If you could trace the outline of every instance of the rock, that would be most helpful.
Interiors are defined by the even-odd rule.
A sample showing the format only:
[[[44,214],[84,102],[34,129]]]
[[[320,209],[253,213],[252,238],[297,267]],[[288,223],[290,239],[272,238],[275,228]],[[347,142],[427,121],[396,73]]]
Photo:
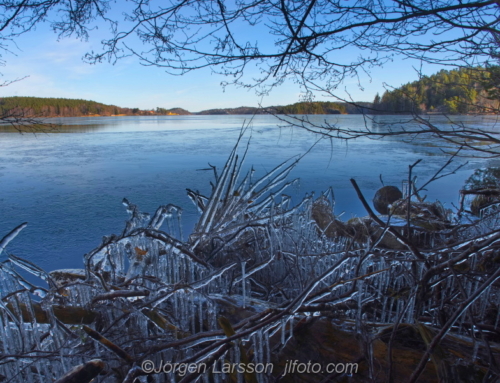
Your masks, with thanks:
[[[357,243],[361,246],[365,245],[371,235],[371,225],[372,221],[370,217],[366,216],[367,217],[355,217],[348,220],[346,224],[346,231],[351,238]]]
[[[450,222],[448,218],[449,212],[445,210],[442,204],[438,201],[432,203],[428,202],[421,202],[411,201],[410,208],[410,217],[412,225],[428,231],[440,231],[449,228]],[[393,203],[390,209],[391,214],[401,217],[406,220],[407,213],[408,201],[405,199],[400,199]]]
[[[377,225],[373,229],[371,235],[372,240],[375,241],[382,235],[382,239],[378,243],[377,247],[394,250],[407,250],[407,247],[397,239],[397,237],[387,230],[384,234],[384,229]],[[401,232],[398,228],[395,229]]]
[[[470,205],[470,210],[472,214],[479,217],[482,209],[492,204],[500,202],[499,201],[498,196],[476,195],[472,201]]]
[[[50,276],[59,287],[63,286],[67,284],[85,280],[86,276],[84,269],[61,269],[55,270],[49,273]]]
[[[328,198],[324,196],[321,196],[313,202],[311,211],[312,218],[316,223],[319,229],[329,238],[336,238],[342,236],[352,236],[352,234],[345,223],[335,218],[335,216],[333,212],[333,208]]]
[[[377,247],[395,250],[405,250],[408,248],[403,244],[390,232],[386,231],[375,222],[368,216],[352,218],[346,224],[348,232],[352,233],[351,238],[361,247],[365,246],[368,240],[373,241],[371,242],[377,241],[378,243]],[[395,228],[400,231],[398,227]]]
[[[444,222],[448,222],[448,213],[440,202],[438,201],[432,203],[428,202],[421,202],[411,201],[410,208],[410,218],[415,218],[440,221]],[[406,218],[407,212],[408,203],[407,199],[400,199],[393,202],[390,210],[391,214],[399,216]]]
[[[313,202],[312,209],[312,217],[315,221],[320,229],[324,231],[328,230],[328,226],[333,222],[335,218],[334,219],[333,209],[329,200],[325,196],[321,196]]]
[[[377,191],[373,199],[373,204],[375,208],[379,213],[384,215],[389,213],[389,206],[399,199],[403,197],[402,193],[397,187],[393,186],[385,186]]]
[[[370,238],[375,241],[383,233],[383,229],[373,222],[369,216],[365,217],[357,217],[349,219],[346,223],[335,218],[331,204],[326,197],[322,196],[313,202],[312,211],[312,217],[321,231],[329,238],[335,239],[341,237],[347,237],[352,239],[355,248],[364,246]],[[381,247],[392,249],[403,250],[407,248],[400,243],[394,235],[387,231],[378,245]]]
[[[322,196],[313,202],[311,215],[321,233],[327,237],[333,239],[342,237],[351,239],[355,249],[365,246],[368,241],[377,242],[377,247],[394,250],[406,250],[407,246],[398,240],[395,235],[381,227],[370,216],[350,218],[346,223],[341,221],[335,217],[330,201],[326,197]],[[415,231],[412,240],[417,247],[427,248],[434,241],[426,234],[450,228],[449,214],[438,200],[433,203],[412,201],[410,214],[411,224]],[[405,235],[407,204],[407,200],[402,198],[391,200],[402,193],[396,187],[386,186],[378,191],[374,199],[374,205],[376,206],[376,199],[382,200],[385,194],[386,199],[384,204],[386,211],[392,215],[390,226],[401,234]],[[381,217],[384,222],[388,219]]]

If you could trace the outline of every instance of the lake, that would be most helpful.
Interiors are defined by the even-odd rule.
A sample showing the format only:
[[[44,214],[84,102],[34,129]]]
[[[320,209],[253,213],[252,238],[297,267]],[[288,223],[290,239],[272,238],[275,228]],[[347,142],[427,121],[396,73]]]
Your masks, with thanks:
[[[103,235],[121,232],[128,216],[122,203],[124,196],[145,212],[153,213],[159,205],[171,203],[183,208],[182,220],[185,238],[191,232],[198,217],[197,211],[187,196],[186,187],[209,195],[213,172],[205,170],[209,163],[221,168],[235,143],[244,121],[249,121],[250,116],[152,116],[148,117],[99,117],[50,119],[65,125],[54,133],[21,134],[7,131],[0,132],[0,238],[22,222],[28,222],[28,226],[7,247],[8,252],[29,260],[48,270],[81,267],[82,256],[100,243]],[[385,185],[401,186],[408,173],[408,166],[418,159],[423,161],[413,170],[418,177],[417,185],[422,184],[445,163],[448,157],[432,139],[422,139],[406,142],[393,137],[381,140],[358,139],[348,142],[320,140],[290,174],[301,181],[287,192],[298,202],[307,192],[317,195],[331,186],[336,198],[335,214],[343,213],[342,219],[367,215],[349,182],[354,177],[369,200],[381,186],[380,175]],[[281,128],[274,116],[255,116],[246,137],[252,137],[246,163],[248,169],[252,164],[258,175],[263,175],[284,160],[307,152],[319,137],[301,129]],[[458,190],[475,168],[497,165],[494,161],[474,159],[453,175],[434,182],[425,193],[429,201],[440,200],[449,208],[458,202]],[[365,122],[360,115],[335,115],[331,116],[310,116],[315,122],[325,121],[345,127],[361,128]],[[458,117],[461,121],[477,126],[494,127],[495,119],[491,117]],[[377,116],[379,122],[393,122],[401,116]],[[434,117],[437,124],[447,124],[445,117]],[[457,159],[454,164],[466,163],[466,159]],[[0,262],[6,259],[5,253],[0,256]]]

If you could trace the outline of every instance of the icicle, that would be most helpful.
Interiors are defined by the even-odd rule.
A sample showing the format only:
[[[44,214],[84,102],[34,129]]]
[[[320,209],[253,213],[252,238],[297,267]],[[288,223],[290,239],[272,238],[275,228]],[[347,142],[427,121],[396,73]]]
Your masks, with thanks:
[[[358,280],[358,304],[356,316],[356,327],[358,332],[361,331],[362,325],[362,311],[363,313],[362,307],[363,289],[364,285],[364,281],[361,279],[362,280]]]
[[[179,319],[178,314],[180,310],[179,309],[179,300],[177,292],[172,295],[173,303],[173,315],[178,319]]]
[[[479,347],[479,342],[476,338],[475,333],[475,327],[473,326],[471,326],[473,342],[473,350],[471,358],[471,360],[474,364],[475,363],[477,359],[477,355]]]
[[[212,374],[213,379],[213,383],[220,383],[224,382],[222,375],[221,377],[222,373],[221,368],[219,363],[220,359],[216,360],[213,366],[214,370],[221,372]]]
[[[246,275],[245,268],[246,262],[244,261],[241,262],[242,278],[242,297],[243,301],[242,306],[244,310],[246,307]]]
[[[410,294],[407,311],[406,312],[406,323],[413,324],[414,322],[414,317],[415,311],[414,313],[415,301],[415,293],[414,295],[412,291]]]
[[[499,294],[497,301],[496,310],[497,308],[497,314],[494,327],[497,329],[499,325],[500,317],[500,296]]]
[[[480,298],[480,307],[478,316],[481,321],[484,320],[486,313],[487,308],[490,301],[490,298],[491,286],[484,291]]]
[[[190,297],[190,301],[191,321],[191,333],[196,333],[196,305],[195,301],[194,292],[191,292]]]
[[[265,360],[263,357],[263,362],[267,364],[271,362],[270,339],[269,331],[264,330],[264,342]]]
[[[380,318],[380,322],[383,323],[387,323],[386,318],[385,320],[386,312],[386,308],[388,299],[384,294],[382,302],[382,308]],[[382,296],[381,294],[380,296]]]
[[[211,301],[207,301],[208,308],[207,309],[207,314],[208,320],[209,330],[213,330],[218,329],[217,316],[217,311],[214,302],[210,300]]]
[[[285,345],[286,343],[286,325],[287,321],[286,319],[282,319],[281,322],[282,322],[281,327],[281,345]]]
[[[197,301],[199,302],[198,309],[198,318],[199,332],[202,332],[203,330],[204,315],[205,311],[203,310],[204,301],[202,297],[199,297],[201,298]],[[208,321],[208,314],[207,316],[207,323]],[[207,309],[206,311],[208,311],[208,307]]]
[[[258,362],[260,363],[264,363],[265,359],[264,350],[264,339],[263,329],[259,329],[257,332],[257,343],[258,341],[257,354]]]
[[[180,267],[179,262],[179,258],[176,256],[174,256],[173,259],[172,272],[173,270],[173,279],[168,283],[173,284],[175,284],[179,282],[180,281],[179,274],[179,269]]]
[[[0,316],[0,337],[3,341],[2,342],[3,354],[15,354],[15,352],[11,351],[11,348],[9,343],[10,335],[8,329],[7,331],[7,326],[9,326],[9,323],[7,317],[6,319],[3,313]]]
[[[259,346],[260,342],[259,344],[258,334],[257,336],[258,330],[251,335],[252,340],[253,359],[253,363],[257,364],[261,362],[261,356]]]
[[[240,348],[241,347],[235,346],[232,348],[233,352],[233,360],[232,362],[237,364],[241,363],[241,359]],[[237,383],[244,383],[244,375],[241,373],[237,372]]]

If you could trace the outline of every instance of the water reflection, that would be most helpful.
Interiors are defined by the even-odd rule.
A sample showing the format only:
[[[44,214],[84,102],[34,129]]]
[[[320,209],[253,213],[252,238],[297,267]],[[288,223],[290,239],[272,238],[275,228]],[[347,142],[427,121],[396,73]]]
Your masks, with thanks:
[[[51,122],[44,126],[42,122],[39,126],[27,126],[20,128],[16,128],[9,124],[0,124],[0,133],[22,133],[47,134],[70,133],[83,133],[101,131],[108,129],[108,125],[104,124],[56,124],[55,122]]]

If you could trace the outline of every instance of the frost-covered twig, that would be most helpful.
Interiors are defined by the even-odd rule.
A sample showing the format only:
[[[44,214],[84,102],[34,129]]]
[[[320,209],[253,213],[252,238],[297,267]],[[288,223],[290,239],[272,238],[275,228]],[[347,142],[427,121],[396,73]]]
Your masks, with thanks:
[[[450,329],[457,320],[478,297],[500,277],[500,267],[479,287],[457,308],[435,337],[432,340],[428,346],[417,367],[410,378],[409,383],[413,383],[417,381],[423,370],[429,358],[433,351],[439,344],[443,338],[450,330]]]
[[[19,225],[6,235],[0,241],[0,254],[2,253],[5,248],[19,233],[19,232],[27,226],[27,222],[26,222]]]

